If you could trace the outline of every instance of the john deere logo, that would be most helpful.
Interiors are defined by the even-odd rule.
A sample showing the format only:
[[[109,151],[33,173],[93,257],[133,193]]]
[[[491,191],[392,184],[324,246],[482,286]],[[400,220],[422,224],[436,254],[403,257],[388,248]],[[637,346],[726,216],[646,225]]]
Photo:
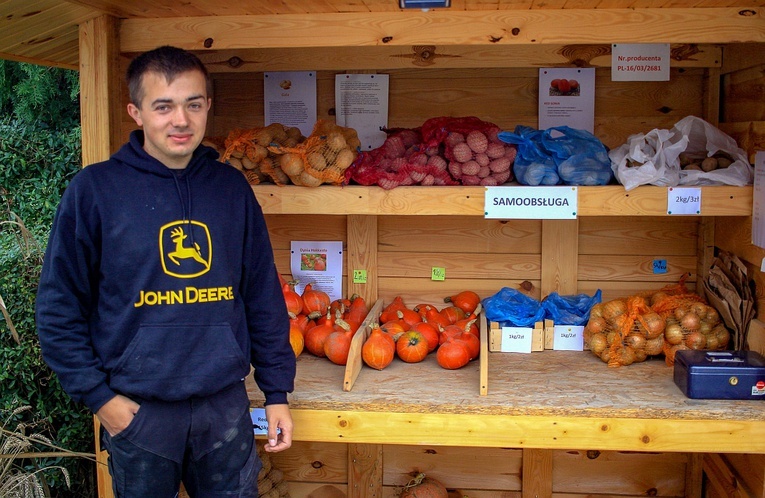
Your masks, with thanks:
[[[209,271],[212,259],[212,245],[209,231],[206,225],[195,221],[177,221],[163,226],[160,230],[159,240],[163,271],[167,274],[179,278],[193,278],[204,274]]]

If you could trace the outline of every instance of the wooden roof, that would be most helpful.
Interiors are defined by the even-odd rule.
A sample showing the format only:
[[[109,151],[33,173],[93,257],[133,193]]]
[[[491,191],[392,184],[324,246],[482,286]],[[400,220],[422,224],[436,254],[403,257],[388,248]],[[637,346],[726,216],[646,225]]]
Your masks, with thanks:
[[[353,13],[386,13],[399,12],[398,0],[199,0],[182,2],[175,0],[0,0],[0,58],[30,62],[74,69],[78,69],[79,37],[78,25],[105,14],[121,19],[147,19],[216,16],[258,16]],[[729,8],[753,9],[765,6],[765,0],[452,0],[451,11],[533,10],[562,9]]]

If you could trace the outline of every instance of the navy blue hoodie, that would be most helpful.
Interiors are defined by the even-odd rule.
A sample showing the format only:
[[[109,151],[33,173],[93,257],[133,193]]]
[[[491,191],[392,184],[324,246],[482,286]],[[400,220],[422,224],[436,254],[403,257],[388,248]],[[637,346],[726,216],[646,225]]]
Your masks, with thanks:
[[[255,380],[265,395],[266,404],[285,403],[294,383],[295,359],[289,341],[289,322],[263,214],[243,174],[217,161],[217,151],[200,145],[185,170],[171,170],[143,151],[143,131],[134,131],[128,143],[107,161],[86,167],[74,177],[58,208],[47,248],[37,296],[37,327],[44,359],[57,374],[66,393],[95,412],[117,393],[141,399],[174,401],[213,394],[241,380],[255,367]]]

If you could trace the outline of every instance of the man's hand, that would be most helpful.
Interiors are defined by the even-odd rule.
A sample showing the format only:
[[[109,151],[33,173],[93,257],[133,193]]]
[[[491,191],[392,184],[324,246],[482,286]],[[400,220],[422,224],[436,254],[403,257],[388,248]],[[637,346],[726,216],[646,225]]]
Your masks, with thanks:
[[[266,452],[279,452],[288,449],[292,445],[293,427],[293,423],[288,404],[272,404],[265,407],[266,418],[268,425],[268,441],[264,448]],[[280,431],[277,435],[277,428]]]
[[[132,421],[141,406],[125,396],[117,395],[99,409],[96,415],[103,426],[111,436],[115,436],[124,430]]]

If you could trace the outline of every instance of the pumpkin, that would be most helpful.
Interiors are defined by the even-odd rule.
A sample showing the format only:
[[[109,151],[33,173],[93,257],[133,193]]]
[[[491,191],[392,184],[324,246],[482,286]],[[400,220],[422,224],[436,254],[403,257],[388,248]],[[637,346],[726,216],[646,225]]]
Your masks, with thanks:
[[[328,335],[323,345],[324,355],[332,362],[339,365],[346,365],[353,336],[355,332],[345,320],[339,318],[335,321],[334,332]]]
[[[290,344],[296,357],[300,355],[304,349],[304,338],[302,329],[296,324],[290,324],[289,335]]]
[[[342,315],[344,315],[350,306],[351,302],[349,299],[341,298],[331,301],[329,308],[330,312],[334,315],[338,312]]]
[[[282,291],[289,316],[291,317],[295,317],[301,314],[303,310],[303,301],[301,295],[294,291],[295,281],[291,282],[286,282],[282,287]]]
[[[315,321],[310,319],[304,314],[300,314],[295,317],[290,317],[290,325],[296,325],[302,332],[304,336],[306,332],[310,328],[316,325]]]
[[[478,357],[480,352],[480,341],[478,337],[467,331],[463,330],[460,334],[456,335],[454,339],[458,341],[461,341],[467,346],[470,353],[470,361]]]
[[[302,294],[303,306],[303,310],[310,318],[315,319],[328,313],[330,302],[330,298],[328,294],[320,290],[314,290],[310,283],[305,286]]]
[[[454,295],[444,298],[444,302],[448,303],[451,302],[455,306],[463,310],[468,315],[474,312],[480,301],[480,297],[473,291],[466,290]]]
[[[440,313],[438,309],[434,307],[430,307],[430,308],[426,310],[424,319],[422,320],[434,325],[438,329],[451,325],[451,323],[445,316]]]
[[[406,323],[411,327],[413,324],[422,322],[422,318],[419,313],[411,309],[405,308],[397,310],[397,315],[398,319]]]
[[[369,366],[374,369],[381,370],[390,364],[395,356],[396,344],[392,336],[384,332],[374,324],[371,333],[362,346],[362,360]]]
[[[428,347],[429,353],[433,351],[438,347],[439,343],[439,332],[436,327],[429,323],[425,322],[419,322],[411,326],[410,330],[420,332],[426,339],[428,343]]]
[[[384,307],[379,318],[380,323],[384,323],[393,320],[398,319],[397,311],[399,310],[406,309],[406,307],[401,296],[396,296],[391,303]]]
[[[402,498],[448,498],[448,492],[445,486],[439,481],[433,478],[427,476],[423,473],[419,473],[416,477],[411,480],[404,488],[400,496]]]
[[[325,357],[324,347],[324,343],[329,335],[335,332],[334,327],[331,323],[325,321],[324,323],[318,324],[306,331],[305,337],[304,337],[306,349],[313,354],[320,357]]]
[[[345,316],[346,321],[357,323],[362,323],[369,312],[365,299],[357,295],[351,296],[350,303],[351,303]]]
[[[406,331],[396,341],[396,351],[400,359],[408,363],[415,363],[424,360],[428,353],[429,349],[428,341],[421,332],[413,331]]]
[[[468,364],[470,360],[470,352],[465,342],[457,340],[454,338],[449,338],[442,344],[441,344],[436,353],[437,358],[437,362],[442,368],[449,369],[458,369]]]
[[[388,321],[381,324],[380,327],[382,331],[389,334],[395,338],[402,333],[408,331],[411,327],[405,322],[401,320],[396,319]]]
[[[440,312],[450,323],[455,324],[460,320],[464,319],[466,315],[464,311],[460,308],[456,306],[448,306],[441,309]]]

